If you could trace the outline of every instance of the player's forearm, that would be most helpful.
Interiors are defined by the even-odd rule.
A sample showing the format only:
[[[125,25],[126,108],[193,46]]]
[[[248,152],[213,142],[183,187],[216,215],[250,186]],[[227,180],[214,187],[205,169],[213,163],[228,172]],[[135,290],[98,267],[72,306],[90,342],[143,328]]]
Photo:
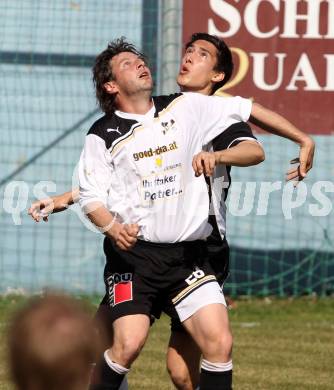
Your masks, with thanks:
[[[271,133],[288,139],[301,145],[309,143],[314,143],[311,137],[304,133],[286,119],[277,113],[264,107],[257,103],[253,103],[251,113],[250,122],[254,123],[263,129]]]
[[[265,158],[265,154],[263,148],[257,143],[253,141],[243,141],[237,145],[228,149],[223,150],[214,152],[216,160],[216,164],[221,164],[233,166],[238,166],[243,167],[255,165],[261,163]]]
[[[104,205],[104,204],[98,201],[94,201],[85,205],[84,210],[91,221],[100,231],[108,237],[113,240],[117,247],[122,250],[130,250],[134,246],[137,241],[137,237],[139,230],[138,224],[121,224]]]
[[[90,220],[102,233],[111,238],[114,238],[114,234],[119,224],[116,220],[113,215],[102,203],[98,202],[93,202],[88,204],[84,207],[84,211]]]
[[[53,197],[55,207],[53,212],[57,212],[65,210],[68,206],[72,205],[77,202],[78,202],[79,198],[79,188],[77,188],[57,196]]]
[[[76,189],[72,189],[70,193],[71,193],[71,197],[70,195],[68,199],[69,203],[67,204],[71,205],[75,203],[78,203],[79,201],[79,188],[74,188]]]

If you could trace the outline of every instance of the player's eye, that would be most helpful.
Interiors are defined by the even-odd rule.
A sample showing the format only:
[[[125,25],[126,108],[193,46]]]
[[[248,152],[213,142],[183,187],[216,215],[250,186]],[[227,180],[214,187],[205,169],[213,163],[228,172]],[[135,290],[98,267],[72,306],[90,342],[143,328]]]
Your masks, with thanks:
[[[191,47],[189,47],[187,48],[185,53],[188,54],[193,52],[195,50]]]
[[[124,66],[122,67],[126,67],[130,66],[131,63],[130,60],[125,60],[122,65]]]
[[[208,53],[206,52],[202,52],[200,53],[201,57],[206,58],[208,57]]]

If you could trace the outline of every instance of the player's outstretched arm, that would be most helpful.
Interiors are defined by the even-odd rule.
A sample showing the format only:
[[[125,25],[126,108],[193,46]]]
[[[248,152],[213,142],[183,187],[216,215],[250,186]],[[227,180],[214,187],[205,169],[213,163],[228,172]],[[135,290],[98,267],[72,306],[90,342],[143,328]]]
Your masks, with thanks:
[[[259,143],[252,141],[243,141],[234,146],[223,150],[212,152],[206,152],[202,151],[193,157],[192,165],[196,176],[203,174],[207,176],[211,176],[216,165],[220,164],[243,167],[255,165],[261,163],[265,158],[265,154],[263,148]]]
[[[288,171],[286,179],[291,180],[297,179],[297,181],[303,180],[307,176],[307,172],[312,168],[315,148],[315,144],[312,138],[308,135],[304,133],[282,116],[264,107],[257,103],[253,103],[251,113],[250,122],[254,123],[269,132],[282,137],[287,138],[294,142],[298,143],[300,147],[299,158],[294,160],[294,162],[299,162],[299,166]]]
[[[77,188],[57,196],[46,198],[33,202],[28,210],[28,214],[38,223],[42,218],[47,223],[49,214],[60,212],[66,210],[69,206],[78,201],[79,195],[79,189]]]

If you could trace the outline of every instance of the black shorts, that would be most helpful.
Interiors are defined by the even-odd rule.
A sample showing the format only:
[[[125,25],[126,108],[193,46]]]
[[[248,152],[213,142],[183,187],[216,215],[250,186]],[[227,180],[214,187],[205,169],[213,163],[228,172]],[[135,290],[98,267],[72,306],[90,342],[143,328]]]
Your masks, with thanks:
[[[226,280],[229,275],[229,256],[230,252],[228,243],[226,239],[220,240],[216,240],[209,237],[207,243],[208,259],[217,279],[218,283],[222,286]]]
[[[219,240],[209,237],[206,242],[207,244],[208,260],[213,270],[219,285],[223,286],[224,283],[229,274],[229,247],[226,238]],[[171,318],[171,331],[185,331],[180,321],[176,318]]]
[[[138,240],[135,246],[129,251],[123,251],[117,248],[109,239],[104,245],[107,261],[104,272],[104,277],[106,292],[103,302],[108,308],[110,322],[125,315],[138,314],[155,315],[158,319],[162,310],[172,318],[179,318],[177,307],[198,289],[210,283],[218,284],[208,261],[207,245],[205,241],[186,242],[171,244],[152,243]]]

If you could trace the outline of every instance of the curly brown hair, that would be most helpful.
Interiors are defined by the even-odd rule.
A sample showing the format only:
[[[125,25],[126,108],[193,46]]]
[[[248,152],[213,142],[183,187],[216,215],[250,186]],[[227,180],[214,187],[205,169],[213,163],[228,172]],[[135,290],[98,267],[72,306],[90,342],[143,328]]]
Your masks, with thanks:
[[[107,48],[97,56],[92,70],[93,72],[93,79],[95,90],[97,100],[102,111],[108,114],[113,113],[115,109],[114,102],[116,96],[107,92],[104,87],[104,84],[114,79],[111,66],[111,61],[113,57],[123,52],[130,52],[136,54],[146,62],[146,58],[142,53],[138,51],[134,45],[127,42],[125,37],[122,37],[109,42]]]

